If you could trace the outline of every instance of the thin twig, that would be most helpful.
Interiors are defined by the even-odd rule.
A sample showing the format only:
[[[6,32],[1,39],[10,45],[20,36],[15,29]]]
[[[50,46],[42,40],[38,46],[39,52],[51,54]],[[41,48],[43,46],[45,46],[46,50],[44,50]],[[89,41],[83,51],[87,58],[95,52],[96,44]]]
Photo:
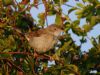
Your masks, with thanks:
[[[48,25],[47,14],[47,12],[46,10],[45,16],[46,22],[47,27]]]
[[[18,54],[29,55],[34,55],[28,52],[0,52],[0,54]]]
[[[5,58],[0,58],[0,60],[3,60],[8,62],[18,70],[24,72],[21,68],[13,63],[12,60]]]
[[[35,69],[35,63],[33,63],[32,59],[29,55],[27,58],[29,58],[25,60],[30,60],[30,62],[29,63],[32,69],[33,74],[36,75],[37,75],[35,72],[34,67]]]
[[[35,6],[32,4],[27,4],[27,7],[25,8],[21,11],[19,12],[21,13],[27,10],[27,9],[33,7],[31,6]],[[38,6],[42,4],[44,3],[39,3]]]
[[[76,7],[68,4],[67,4],[62,4],[69,7]]]

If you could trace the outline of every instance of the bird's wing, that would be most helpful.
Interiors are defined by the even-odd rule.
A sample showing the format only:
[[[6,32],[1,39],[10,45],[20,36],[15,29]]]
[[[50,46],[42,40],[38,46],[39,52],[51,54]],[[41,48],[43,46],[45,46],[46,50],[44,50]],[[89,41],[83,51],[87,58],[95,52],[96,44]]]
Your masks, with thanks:
[[[46,30],[44,29],[39,29],[39,30],[32,32],[27,33],[25,36],[27,39],[32,39],[34,37],[39,37],[43,35],[44,33],[44,35],[47,34],[48,34]]]

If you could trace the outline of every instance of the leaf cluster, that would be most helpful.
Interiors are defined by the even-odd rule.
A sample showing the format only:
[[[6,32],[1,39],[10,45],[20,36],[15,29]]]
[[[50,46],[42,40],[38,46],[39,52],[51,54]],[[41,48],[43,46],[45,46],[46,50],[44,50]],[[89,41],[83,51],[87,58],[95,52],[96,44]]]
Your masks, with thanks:
[[[97,74],[99,75],[100,73],[100,36],[99,36],[96,38],[90,38],[91,44],[94,46],[87,52],[82,52],[81,49],[82,44],[87,42],[88,41],[84,38],[86,37],[88,32],[93,29],[93,27],[100,23],[100,4],[99,0],[82,0],[84,4],[78,2],[76,6],[67,5],[66,3],[70,1],[66,0],[33,0],[33,2],[31,2],[28,0],[22,0],[21,2],[17,2],[17,0],[0,0],[0,47],[0,75],[91,75],[90,72],[92,70],[97,70]],[[50,51],[46,53],[46,54],[50,55],[55,63],[51,65],[47,63],[52,60],[42,59],[42,58],[39,60],[34,59],[34,49],[31,48],[28,43],[26,39],[23,35],[24,33],[32,31],[35,31],[41,28],[44,28],[45,24],[48,26],[48,22],[47,17],[49,16],[55,16],[55,24],[64,26],[65,33],[66,34],[60,37],[59,38],[59,44],[58,44]],[[45,11],[38,14],[38,21],[36,21],[36,19],[31,16],[30,11],[32,7],[38,9],[40,4],[43,4],[45,9]],[[80,39],[81,45],[78,46],[72,38],[70,33],[68,33],[71,29],[74,35],[75,34],[80,37],[83,37]],[[77,17],[77,20],[73,21],[71,19],[69,16],[74,10]],[[62,10],[63,10],[62,5],[64,5],[71,8],[68,10],[68,14],[64,14]],[[86,24],[81,27],[80,26],[80,22],[84,17],[86,20]],[[20,29],[23,34],[17,32],[14,28],[16,28]]]

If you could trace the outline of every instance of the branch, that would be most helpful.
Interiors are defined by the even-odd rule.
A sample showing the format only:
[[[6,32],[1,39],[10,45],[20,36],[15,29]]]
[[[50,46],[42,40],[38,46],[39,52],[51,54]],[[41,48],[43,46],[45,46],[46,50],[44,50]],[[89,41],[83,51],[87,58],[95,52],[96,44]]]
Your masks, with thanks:
[[[13,63],[14,62],[6,58],[0,58],[0,60],[3,60],[8,62],[18,70],[24,72],[21,68]]]
[[[46,25],[48,26],[47,14],[47,11],[45,11],[45,15]]]
[[[62,4],[69,7],[76,7],[68,4],[67,4]]]
[[[35,5],[31,4],[27,4],[27,7],[25,8],[21,11],[19,12],[21,13],[25,11]],[[42,4],[44,3],[39,3],[38,6]]]
[[[34,55],[28,52],[0,52],[0,54],[18,54],[29,55],[33,56]]]

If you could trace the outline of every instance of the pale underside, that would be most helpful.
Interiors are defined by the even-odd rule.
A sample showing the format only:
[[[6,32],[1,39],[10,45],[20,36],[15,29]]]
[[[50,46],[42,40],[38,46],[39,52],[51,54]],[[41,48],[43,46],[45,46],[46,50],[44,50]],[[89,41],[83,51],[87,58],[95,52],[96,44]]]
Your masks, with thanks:
[[[57,42],[57,38],[62,31],[62,30],[54,25],[50,25],[52,26],[48,26],[47,28],[40,29],[36,31],[27,33],[25,36],[28,41],[30,45],[34,50],[35,52],[39,53],[43,53],[48,51],[54,47],[54,46]]]
[[[33,40],[29,41],[30,46],[34,48],[34,50],[38,53],[43,53],[48,51],[53,48],[53,47],[57,42],[57,38],[54,36],[49,34],[46,34],[42,35],[39,37],[35,37],[31,39]],[[45,38],[44,39],[44,37],[45,37]]]

